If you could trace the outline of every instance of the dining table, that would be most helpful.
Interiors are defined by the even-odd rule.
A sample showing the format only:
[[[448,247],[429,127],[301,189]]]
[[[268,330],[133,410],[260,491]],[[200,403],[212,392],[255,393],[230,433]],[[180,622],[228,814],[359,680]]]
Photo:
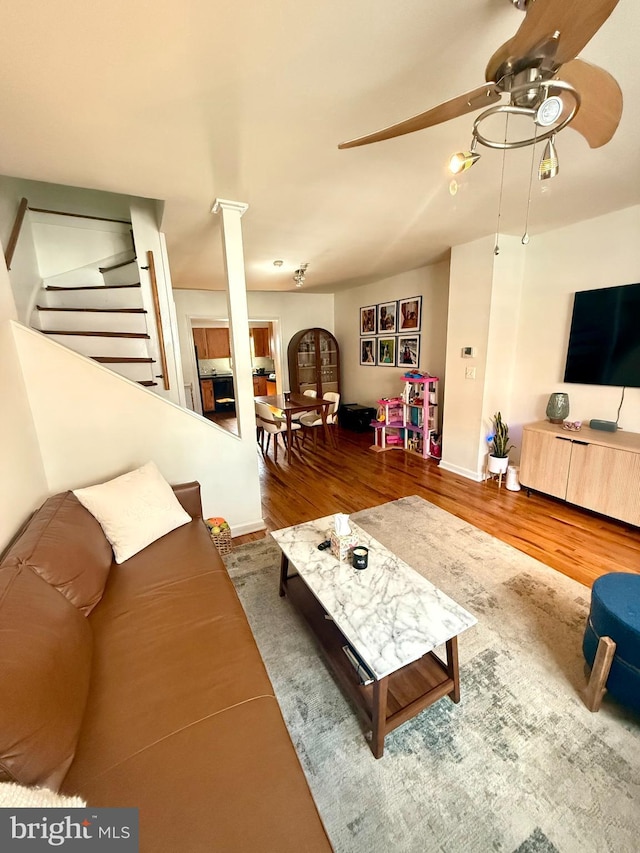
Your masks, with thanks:
[[[321,416],[325,439],[331,445],[336,446],[327,423],[327,413],[333,401],[292,392],[281,394],[254,397],[257,402],[264,403],[282,412],[286,422],[287,448],[287,463],[292,463],[292,418],[293,414],[316,411]]]

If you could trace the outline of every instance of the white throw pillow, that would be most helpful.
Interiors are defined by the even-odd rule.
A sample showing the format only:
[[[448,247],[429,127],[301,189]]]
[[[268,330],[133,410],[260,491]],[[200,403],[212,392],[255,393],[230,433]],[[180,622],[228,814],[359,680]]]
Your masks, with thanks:
[[[162,476],[154,462],[150,462],[145,465],[105,483],[72,491],[80,502],[98,521],[113,548],[116,563],[120,564],[171,531],[191,521],[190,517],[182,507],[170,486]]]

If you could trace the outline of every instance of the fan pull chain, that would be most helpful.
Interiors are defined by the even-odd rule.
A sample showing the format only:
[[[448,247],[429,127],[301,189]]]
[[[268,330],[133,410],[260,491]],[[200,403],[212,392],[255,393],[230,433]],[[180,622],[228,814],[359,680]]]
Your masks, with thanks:
[[[509,115],[507,112],[505,123],[505,135],[504,139],[505,145],[502,152],[502,158],[501,177],[497,219],[496,228],[496,233],[494,251],[494,255],[498,256],[500,251],[499,244],[499,235],[502,203],[504,182],[505,163],[506,155],[506,144],[508,136],[508,131]]]
[[[528,245],[530,239],[528,231],[529,217],[531,202],[531,194],[535,160],[535,155],[538,127],[536,123],[534,131],[534,141],[532,147],[532,156],[530,177],[528,193],[528,197],[526,213],[525,230],[521,241],[523,245]]]

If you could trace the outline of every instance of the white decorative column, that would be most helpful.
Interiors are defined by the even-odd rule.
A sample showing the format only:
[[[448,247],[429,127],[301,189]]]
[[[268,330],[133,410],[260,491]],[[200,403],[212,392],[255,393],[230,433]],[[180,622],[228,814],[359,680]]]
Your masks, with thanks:
[[[255,409],[253,399],[253,386],[249,331],[249,325],[242,237],[241,218],[249,206],[245,203],[220,199],[216,199],[212,209],[212,213],[222,213],[222,232],[224,261],[227,280],[227,294],[229,317],[231,351],[233,359],[236,405],[239,433],[243,440],[251,439],[253,445],[255,438]]]

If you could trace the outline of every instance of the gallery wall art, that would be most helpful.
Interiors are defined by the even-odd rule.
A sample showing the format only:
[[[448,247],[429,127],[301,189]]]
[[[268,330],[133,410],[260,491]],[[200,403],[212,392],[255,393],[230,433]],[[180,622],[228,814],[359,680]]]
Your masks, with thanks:
[[[364,366],[409,367],[419,368],[422,295],[360,307],[360,364]]]

